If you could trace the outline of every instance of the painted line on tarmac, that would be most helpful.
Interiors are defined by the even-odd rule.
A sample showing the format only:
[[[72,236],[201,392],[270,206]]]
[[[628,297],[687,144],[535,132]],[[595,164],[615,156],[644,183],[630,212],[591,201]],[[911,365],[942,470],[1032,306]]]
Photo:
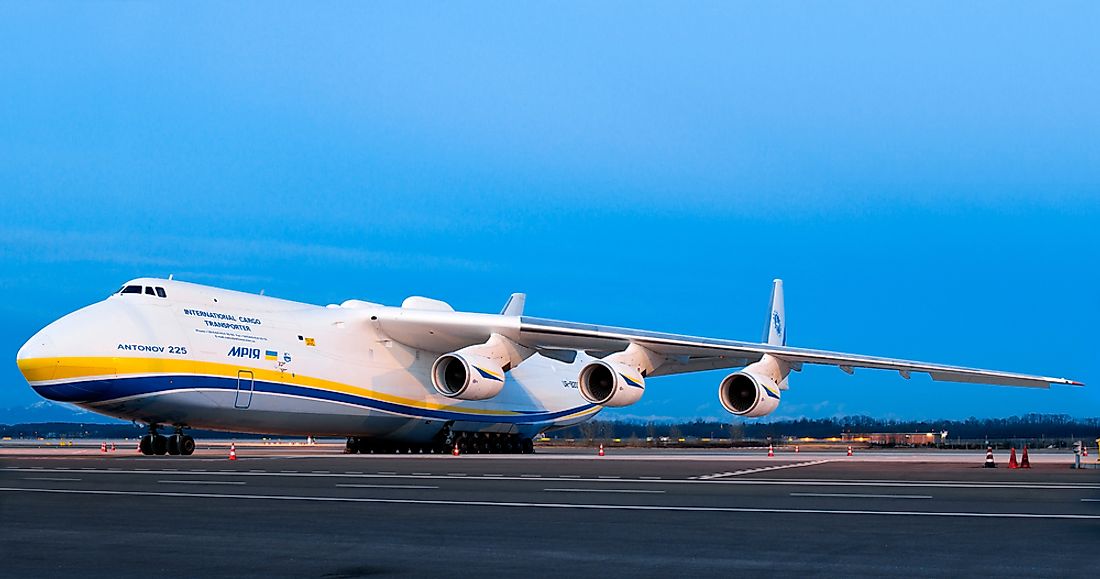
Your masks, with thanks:
[[[186,480],[158,480],[157,483],[166,484],[179,484],[202,485],[245,485],[246,483],[242,481],[208,481]]]
[[[22,480],[41,481],[71,482],[81,481],[84,479],[78,478],[54,477],[23,477]]]
[[[1039,490],[1100,490],[1100,484],[1074,483],[1037,483],[969,481],[919,481],[844,479],[806,479],[798,478],[782,479],[744,478],[702,479],[654,479],[645,477],[612,479],[568,475],[522,476],[491,476],[454,473],[426,476],[405,475],[390,471],[381,471],[376,474],[365,474],[353,475],[336,473],[322,474],[295,471],[289,472],[253,472],[229,469],[215,471],[182,471],[170,473],[176,476],[236,476],[386,479],[445,480],[451,479],[544,482],[557,480],[608,483],[619,482],[637,484],[694,484],[764,486],[806,486],[940,488]],[[0,472],[66,473],[121,475],[161,475],[169,473],[145,469],[125,470],[56,468],[47,470],[21,467],[0,468]]]
[[[403,485],[371,484],[336,484],[335,487],[344,488],[355,488],[378,489],[413,489],[418,490],[435,489],[439,489],[439,486],[421,485]]]
[[[1000,519],[1099,520],[1100,515],[1060,513],[1045,514],[1033,513],[942,512],[928,511],[892,511],[825,509],[794,509],[774,508],[640,505],[472,501],[448,500],[310,496],[167,492],[76,489],[55,489],[0,487],[0,492],[55,494],[80,494],[106,496],[139,496],[143,497],[290,501],[344,503],[388,504],[553,509],[667,512],[732,513],[789,514],[852,515]]]
[[[1080,500],[1083,502],[1100,502],[1100,499],[1088,498],[1084,498]]]
[[[932,495],[911,495],[889,494],[870,494],[848,493],[789,493],[789,496],[794,497],[838,498],[874,498],[897,499],[932,499]]]
[[[663,494],[667,491],[661,490],[627,489],[595,489],[573,488],[544,488],[543,491],[548,492],[564,492],[587,493],[619,493],[642,494]]]
[[[700,476],[691,478],[699,480],[712,480],[727,477],[744,475],[777,470],[803,467],[819,465],[829,462],[829,460],[820,460],[816,461],[810,461],[798,463],[787,464],[764,467],[727,472],[723,472]]]

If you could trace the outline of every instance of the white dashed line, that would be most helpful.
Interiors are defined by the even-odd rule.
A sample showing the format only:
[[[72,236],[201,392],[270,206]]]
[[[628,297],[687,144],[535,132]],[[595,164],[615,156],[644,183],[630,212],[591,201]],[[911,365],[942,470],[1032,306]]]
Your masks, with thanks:
[[[83,479],[77,478],[53,477],[23,477],[22,480],[41,481],[47,481],[70,482],[80,481]]]
[[[822,464],[829,462],[828,460],[819,460],[806,462],[779,465],[734,471],[717,473],[695,477],[692,477],[699,480],[712,480],[726,477],[743,475],[792,468],[811,466]]]
[[[438,489],[438,486],[422,485],[400,485],[396,484],[392,485],[382,484],[336,484],[335,487],[346,488],[386,489]]]
[[[666,505],[558,503],[487,501],[428,499],[407,499],[385,498],[247,494],[233,493],[199,493],[76,489],[56,489],[0,487],[0,492],[14,492],[52,494],[79,494],[109,496],[133,496],[210,499],[296,501],[311,502],[389,504],[412,504],[416,505],[554,509],[674,512],[747,513],[852,515],[959,518],[1004,519],[1088,520],[1093,521],[1100,520],[1100,515],[1064,513],[947,512],[927,511],[890,511],[843,509],[808,509]]]
[[[543,491],[550,492],[564,492],[587,493],[618,493],[641,494],[663,494],[667,491],[661,490],[624,489],[595,489],[573,488],[547,488]]]
[[[932,499],[932,495],[910,495],[888,494],[865,494],[843,493],[789,493],[789,496],[794,497],[834,498],[874,498],[897,499]]]
[[[168,484],[180,484],[203,485],[245,485],[246,483],[242,481],[207,481],[185,480],[158,480],[157,483]]]

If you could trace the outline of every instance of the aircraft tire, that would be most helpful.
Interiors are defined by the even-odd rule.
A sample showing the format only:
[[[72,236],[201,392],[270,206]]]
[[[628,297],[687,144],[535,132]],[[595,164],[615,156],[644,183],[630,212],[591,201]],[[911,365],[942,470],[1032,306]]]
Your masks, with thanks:
[[[175,434],[167,437],[167,442],[166,446],[167,454],[172,455],[180,455],[179,439],[181,435]]]
[[[186,435],[182,435],[179,444],[179,450],[181,455],[189,456],[193,454],[196,446],[193,437]]]
[[[152,435],[152,445],[153,454],[159,455],[163,455],[167,454],[168,448],[168,442],[167,437],[160,435]]]
[[[521,452],[525,454],[533,454],[534,452],[533,439],[526,438],[521,441]]]
[[[140,440],[139,444],[139,448],[140,452],[144,455],[154,455],[151,435],[144,435]]]

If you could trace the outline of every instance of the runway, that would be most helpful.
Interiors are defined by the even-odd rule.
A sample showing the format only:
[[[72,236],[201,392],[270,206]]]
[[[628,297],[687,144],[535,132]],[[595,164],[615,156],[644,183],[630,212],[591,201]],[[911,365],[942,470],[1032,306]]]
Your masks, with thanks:
[[[587,450],[548,450],[532,456],[343,455],[325,447],[240,447],[240,460],[226,461],[223,446],[202,449],[193,457],[141,457],[128,452],[98,453],[98,449],[0,449],[1,576],[210,575],[312,577],[524,575],[535,576],[598,576],[837,575],[916,576],[994,574],[998,576],[1094,576],[1100,530],[1100,470],[1069,470],[1067,455],[1034,453],[1032,470],[984,469],[977,453],[790,453],[769,459],[760,452],[660,452],[619,449],[602,458]]]

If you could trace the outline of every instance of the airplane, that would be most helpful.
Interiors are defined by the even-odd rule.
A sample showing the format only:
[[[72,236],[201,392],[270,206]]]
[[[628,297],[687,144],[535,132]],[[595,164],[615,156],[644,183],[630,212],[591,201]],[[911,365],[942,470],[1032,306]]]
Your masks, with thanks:
[[[354,299],[324,307],[179,281],[168,278],[134,278],[107,298],[58,319],[31,337],[17,353],[17,365],[30,386],[41,396],[149,427],[138,446],[143,455],[191,455],[196,448],[188,428],[276,435],[347,436],[346,453],[433,452],[532,453],[535,435],[587,421],[605,407],[624,407],[640,401],[649,378],[698,371],[739,368],[719,381],[718,398],[725,410],[740,417],[762,417],[777,409],[790,374],[808,364],[836,366],[851,375],[855,368],[893,370],[907,380],[914,373],[928,374],[936,381],[1043,387],[1083,384],[1067,379],[808,349],[788,346],[782,280],[774,280],[762,343],[755,343],[542,319],[524,315],[525,294],[513,293],[499,314],[459,312],[443,301],[413,295],[396,308]]]

